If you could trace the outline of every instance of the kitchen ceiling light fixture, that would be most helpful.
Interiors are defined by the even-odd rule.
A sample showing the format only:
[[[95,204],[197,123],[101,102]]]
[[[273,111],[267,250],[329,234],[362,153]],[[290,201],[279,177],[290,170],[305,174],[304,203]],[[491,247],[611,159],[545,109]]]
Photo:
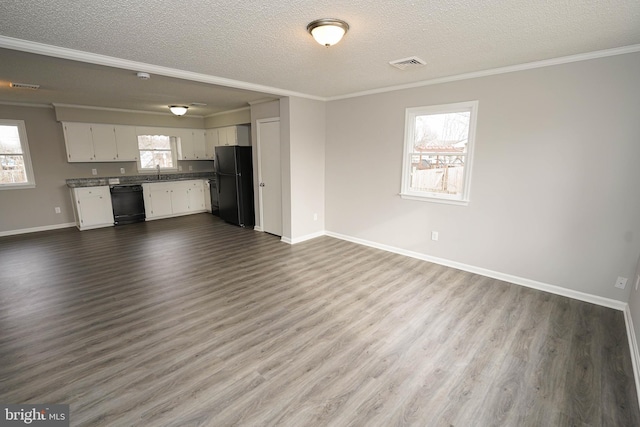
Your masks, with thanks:
[[[176,106],[174,105],[169,107],[171,112],[175,115],[177,116],[181,116],[185,115],[188,109],[188,107],[186,106]]]
[[[344,21],[338,19],[328,18],[324,18],[313,21],[307,25],[307,30],[319,44],[328,47],[333,45],[339,42],[349,29],[349,25]]]

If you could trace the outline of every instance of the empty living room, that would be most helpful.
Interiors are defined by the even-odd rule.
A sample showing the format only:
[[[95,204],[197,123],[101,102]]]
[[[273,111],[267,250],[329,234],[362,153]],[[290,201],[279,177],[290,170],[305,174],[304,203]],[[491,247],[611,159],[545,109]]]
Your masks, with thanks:
[[[86,2],[27,0],[0,6],[0,425],[128,426],[640,426],[640,81],[640,3],[630,0],[561,2],[482,2],[438,0],[431,2],[221,2]]]

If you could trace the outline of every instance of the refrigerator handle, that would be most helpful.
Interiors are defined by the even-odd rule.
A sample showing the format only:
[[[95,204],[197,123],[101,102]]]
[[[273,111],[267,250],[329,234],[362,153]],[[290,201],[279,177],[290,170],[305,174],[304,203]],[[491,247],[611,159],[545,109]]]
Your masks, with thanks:
[[[218,155],[219,154],[215,153],[214,168],[214,173],[216,177],[216,191],[219,195],[220,192],[221,184],[220,176],[218,171],[219,169],[219,164]]]

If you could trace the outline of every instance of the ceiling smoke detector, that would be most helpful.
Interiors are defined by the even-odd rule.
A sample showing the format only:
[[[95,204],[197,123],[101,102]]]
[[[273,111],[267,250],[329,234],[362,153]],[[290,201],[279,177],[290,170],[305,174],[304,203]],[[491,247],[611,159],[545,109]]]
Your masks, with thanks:
[[[136,74],[139,79],[143,80],[147,80],[151,77],[149,73],[143,72],[139,72]]]
[[[39,88],[41,86],[36,84],[20,83],[11,82],[10,85],[11,88],[28,89],[35,90]]]
[[[405,58],[389,62],[390,65],[397,68],[401,70],[405,70],[408,68],[415,68],[424,66],[426,63],[425,61],[415,56]]]

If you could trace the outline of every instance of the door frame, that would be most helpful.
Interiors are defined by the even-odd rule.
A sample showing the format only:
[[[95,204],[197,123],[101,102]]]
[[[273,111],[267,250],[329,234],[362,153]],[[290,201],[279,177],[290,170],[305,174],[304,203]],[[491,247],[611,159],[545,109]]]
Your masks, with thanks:
[[[254,228],[258,231],[264,232],[263,194],[263,188],[260,184],[262,183],[262,170],[263,168],[262,163],[261,140],[261,136],[260,127],[262,124],[274,122],[280,122],[280,117],[269,117],[271,118],[256,119],[256,140],[258,163],[258,192],[259,214],[260,226]]]

